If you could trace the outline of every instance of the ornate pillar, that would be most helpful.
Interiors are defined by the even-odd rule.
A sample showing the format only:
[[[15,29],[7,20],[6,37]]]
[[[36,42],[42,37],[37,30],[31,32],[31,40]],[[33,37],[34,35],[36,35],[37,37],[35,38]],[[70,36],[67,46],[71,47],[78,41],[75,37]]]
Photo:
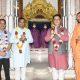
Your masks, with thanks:
[[[70,42],[73,32],[76,22],[76,13],[80,11],[80,0],[68,0],[68,24],[69,38],[69,45],[70,43]],[[69,56],[70,58],[69,63],[72,64],[73,64],[72,55],[72,51],[70,45],[69,48]]]
[[[13,0],[6,0],[6,26],[7,30],[9,30],[11,32],[14,26],[13,17],[14,16],[13,13]]]
[[[67,14],[68,10],[67,12],[67,0],[62,0],[62,2],[63,6],[62,4],[63,9],[62,7],[63,17],[63,27],[67,28],[68,30],[68,25],[67,18],[68,20]]]
[[[69,49],[68,47],[69,51],[69,63],[71,68],[73,64],[73,58],[72,55],[73,57],[71,47],[70,45],[70,42],[73,32],[76,20],[75,22],[75,10],[76,4],[75,6],[76,0],[68,0],[68,8],[67,6],[68,16],[67,14],[68,18],[68,25],[69,37]]]
[[[6,0],[0,0],[0,18],[5,18],[6,12]]]
[[[62,15],[62,11],[63,5],[62,0],[58,0],[58,13]]]
[[[14,7],[13,2],[15,0],[6,0],[6,27],[9,32],[13,32],[12,31],[14,27],[14,19],[13,21],[14,17],[14,9],[15,5]],[[13,56],[11,53],[10,64],[10,68],[13,68],[13,61],[12,56]],[[15,77],[13,76],[15,75],[11,76],[11,77]],[[12,53],[12,51],[10,52]],[[12,73],[12,72],[11,71],[11,73]]]
[[[18,12],[18,17],[23,17],[23,0],[18,0],[18,9],[19,7]]]

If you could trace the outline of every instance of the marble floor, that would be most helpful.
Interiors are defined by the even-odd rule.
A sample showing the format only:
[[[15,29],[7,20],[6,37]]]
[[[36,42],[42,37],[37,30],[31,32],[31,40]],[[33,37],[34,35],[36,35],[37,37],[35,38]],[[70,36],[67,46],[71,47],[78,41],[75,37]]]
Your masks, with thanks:
[[[32,49],[31,52],[31,64],[28,64],[26,68],[26,77],[27,79],[25,80],[52,80],[51,71],[48,64],[48,53],[47,49]],[[68,70],[66,71],[65,80],[75,80],[74,77],[75,79],[75,75],[74,70]],[[14,80],[14,71],[15,70],[11,69],[11,73],[10,77],[11,75],[11,80]],[[5,80],[4,77],[4,72],[2,71],[3,80]],[[12,60],[11,63],[12,65]]]
[[[48,66],[48,63],[47,62],[43,63],[45,62],[41,63],[39,63],[35,62],[37,63],[32,63],[27,66],[26,71],[26,77],[27,79],[25,80],[52,80],[52,78],[50,70]],[[73,73],[75,72],[71,71],[67,71],[66,73],[65,80],[76,80],[74,78],[74,74]],[[14,70],[11,69],[11,80],[14,80]],[[3,80],[5,80],[4,77],[4,72],[2,70]],[[68,77],[67,78],[67,76],[68,76]]]

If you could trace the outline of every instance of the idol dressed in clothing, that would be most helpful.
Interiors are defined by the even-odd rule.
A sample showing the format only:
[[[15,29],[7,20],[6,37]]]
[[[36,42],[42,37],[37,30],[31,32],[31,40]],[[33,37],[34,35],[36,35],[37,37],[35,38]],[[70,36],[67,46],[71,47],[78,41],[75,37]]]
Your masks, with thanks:
[[[32,48],[40,48],[40,42],[39,37],[40,39],[40,33],[35,24],[33,24],[31,31],[31,32],[33,39],[33,43],[31,45]]]
[[[44,48],[48,48],[48,43],[45,41],[45,37],[47,33],[48,28],[47,30],[47,26],[46,23],[41,31],[41,47]]]

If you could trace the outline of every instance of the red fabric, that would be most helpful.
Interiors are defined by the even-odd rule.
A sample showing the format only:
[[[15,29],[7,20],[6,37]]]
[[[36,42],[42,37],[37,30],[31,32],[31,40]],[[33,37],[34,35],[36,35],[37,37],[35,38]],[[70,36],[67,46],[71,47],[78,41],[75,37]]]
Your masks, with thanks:
[[[53,67],[57,69],[67,69],[68,67],[68,60],[67,59],[68,57],[66,53],[62,54],[55,53],[53,54],[49,54],[48,57],[49,63],[51,68],[52,67]]]

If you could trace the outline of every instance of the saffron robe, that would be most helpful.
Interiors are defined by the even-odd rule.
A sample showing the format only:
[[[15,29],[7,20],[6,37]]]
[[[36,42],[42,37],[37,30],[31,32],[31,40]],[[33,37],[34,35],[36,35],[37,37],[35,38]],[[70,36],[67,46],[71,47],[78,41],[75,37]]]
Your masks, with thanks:
[[[71,44],[73,56],[75,62],[75,66],[76,76],[76,80],[80,80],[80,24],[77,24],[74,29],[73,34],[71,40]]]

